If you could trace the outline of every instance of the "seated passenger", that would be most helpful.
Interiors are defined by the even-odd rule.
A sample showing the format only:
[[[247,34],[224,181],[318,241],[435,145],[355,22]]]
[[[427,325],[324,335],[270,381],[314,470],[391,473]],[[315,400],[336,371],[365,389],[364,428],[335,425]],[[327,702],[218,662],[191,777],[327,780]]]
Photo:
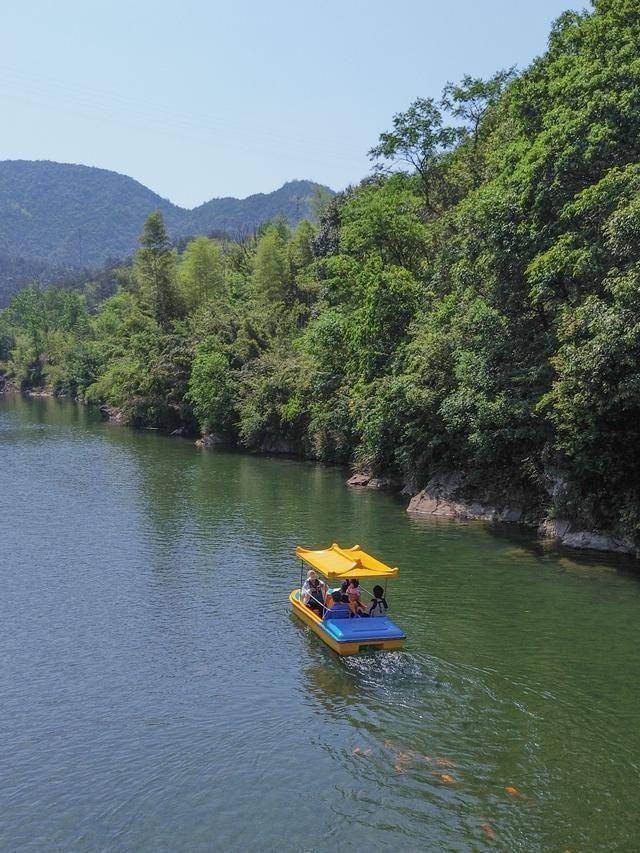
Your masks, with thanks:
[[[333,601],[337,600],[336,595],[337,593],[341,593],[344,601],[347,602],[347,588],[349,584],[348,579],[342,582],[340,587],[333,590],[329,590],[327,593],[326,606],[330,607]]]
[[[344,614],[349,615],[351,612],[346,599],[340,590],[332,592],[332,605],[326,610],[325,618],[328,619],[338,616],[339,617]]]
[[[359,588],[359,581],[357,578],[350,580],[347,589],[347,595],[349,606],[353,615],[365,614],[365,610],[360,600],[361,596],[361,592]]]
[[[326,586],[322,580],[318,578],[315,570],[308,570],[307,579],[304,584],[301,591],[301,601],[308,607],[322,617],[326,608],[325,607]]]
[[[367,612],[370,617],[385,616],[388,608],[387,602],[384,596],[384,591],[382,587],[378,585],[373,587],[373,593],[374,597],[371,601],[368,607]]]
[[[347,601],[347,588],[349,584],[349,580],[346,580],[341,583],[340,587],[336,587],[336,588],[332,590],[328,590],[327,595],[326,603],[329,608],[335,599],[336,601],[336,593],[341,593],[344,601]]]

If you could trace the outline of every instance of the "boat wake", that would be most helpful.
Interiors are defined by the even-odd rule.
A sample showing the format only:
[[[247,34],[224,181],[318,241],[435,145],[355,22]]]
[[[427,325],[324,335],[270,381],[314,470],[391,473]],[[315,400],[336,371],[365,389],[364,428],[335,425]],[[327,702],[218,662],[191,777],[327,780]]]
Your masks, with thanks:
[[[415,683],[423,684],[435,678],[435,665],[424,656],[417,656],[408,652],[402,651],[380,652],[372,652],[343,658],[341,662],[348,671],[359,680],[363,686],[379,686],[383,684],[389,687],[398,687]]]

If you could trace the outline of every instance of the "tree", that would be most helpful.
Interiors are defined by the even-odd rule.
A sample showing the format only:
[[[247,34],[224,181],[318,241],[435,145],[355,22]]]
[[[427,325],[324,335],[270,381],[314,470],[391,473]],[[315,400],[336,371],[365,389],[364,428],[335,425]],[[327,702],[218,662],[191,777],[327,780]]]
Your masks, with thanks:
[[[402,477],[418,489],[436,472],[459,470],[474,478],[478,497],[523,501],[533,514],[550,508],[579,524],[640,537],[640,64],[640,12],[634,0],[594,0],[592,13],[565,14],[554,27],[547,52],[514,80],[512,68],[485,80],[467,76],[445,88],[441,101],[420,99],[394,118],[394,126],[371,152],[377,173],[333,198],[321,214],[319,228],[303,222],[292,235],[283,219],[260,227],[254,236],[220,249],[202,237],[188,245],[176,276],[189,316],[182,318],[174,286],[174,257],[159,216],[149,219],[132,277],[123,272],[119,292],[86,318],[82,303],[55,293],[30,292],[0,317],[0,348],[12,376],[78,390],[119,408],[130,422],[168,424],[195,411],[203,428],[225,433],[251,448],[288,447],[330,461],[359,464]]]
[[[221,296],[225,289],[225,275],[224,262],[220,246],[212,240],[202,236],[189,242],[181,259],[178,271],[178,279],[181,296],[187,311],[191,313],[204,304],[207,300]]]
[[[452,148],[461,137],[461,129],[444,125],[441,111],[433,98],[417,98],[406,111],[393,116],[393,131],[380,133],[379,143],[369,151],[369,156],[379,170],[391,169],[400,162],[411,166],[420,177],[424,194],[428,204],[430,197],[430,189],[434,170],[444,153]]]
[[[6,309],[5,311],[0,311],[0,364],[9,358],[11,349],[13,344],[13,331],[8,318]]]
[[[348,336],[353,348],[353,360],[364,378],[368,381],[384,372],[399,345],[405,337],[409,323],[415,315],[420,301],[420,288],[408,270],[397,266],[385,267],[378,257],[368,258],[355,280],[358,307],[351,313],[348,328]]]
[[[516,69],[514,65],[510,68],[500,70],[486,80],[465,75],[460,83],[455,84],[450,82],[444,87],[440,105],[455,118],[463,122],[464,132],[470,137],[470,170],[474,187],[478,186],[482,178],[482,159],[479,146],[481,127],[488,133],[488,124],[485,120],[487,112],[499,99],[508,83],[516,77]]]
[[[152,315],[160,327],[165,331],[169,329],[173,320],[179,316],[179,299],[176,287],[176,259],[165,228],[162,214],[159,210],[149,215],[145,223],[143,232],[140,238],[141,247],[136,254],[135,271],[142,297],[148,302]]]
[[[41,384],[43,373],[43,357],[49,325],[44,291],[36,287],[31,287],[18,292],[13,298],[5,313],[8,322],[16,331],[15,346],[11,353],[11,372],[24,388]]]
[[[230,432],[233,424],[233,386],[229,362],[215,337],[208,337],[198,345],[192,367],[187,396],[193,407],[194,412],[203,432],[214,431],[227,436]]]
[[[341,213],[341,225],[340,246],[343,252],[361,258],[374,254],[380,256],[385,263],[417,269],[424,258],[426,246],[426,230],[419,217],[420,203],[409,187],[405,176],[394,175],[381,186],[363,185],[353,197],[344,204]]]
[[[286,246],[286,232],[279,223],[272,223],[265,228],[258,241],[255,257],[252,278],[253,289],[257,297],[263,301],[272,302],[284,300],[289,283],[289,265],[287,261]]]
[[[307,220],[302,220],[297,227],[290,239],[287,248],[287,252],[291,273],[295,277],[312,263],[314,257],[313,252],[313,242],[315,235],[315,230],[312,224]]]
[[[66,379],[70,374],[65,369],[75,356],[78,340],[87,334],[89,325],[83,296],[54,287],[43,290],[33,287],[21,291],[15,295],[3,315],[6,331],[12,330],[14,335],[3,344],[9,356],[9,369],[11,374],[24,388],[45,384],[58,390],[67,388]]]
[[[457,118],[463,120],[476,145],[481,124],[487,110],[490,106],[497,102],[505,87],[516,75],[516,66],[507,69],[502,69],[486,80],[465,75],[460,83],[447,83],[443,91],[441,106]]]
[[[607,300],[595,295],[588,296],[576,310],[566,310],[559,330],[560,346],[552,361],[557,373],[551,392],[542,401],[540,407],[556,427],[557,445],[564,453],[567,490],[560,498],[566,502],[560,509],[588,524],[620,529],[638,542],[640,535],[640,324],[639,278],[636,272],[611,280]]]
[[[314,221],[318,221],[323,216],[333,197],[333,193],[330,192],[322,187],[318,186],[314,190],[310,200],[310,205]]]

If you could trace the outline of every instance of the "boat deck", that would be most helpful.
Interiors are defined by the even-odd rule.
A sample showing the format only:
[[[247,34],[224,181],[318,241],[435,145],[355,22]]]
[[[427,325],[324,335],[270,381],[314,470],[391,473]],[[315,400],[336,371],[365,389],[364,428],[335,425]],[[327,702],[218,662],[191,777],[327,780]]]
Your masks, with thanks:
[[[304,605],[300,600],[300,589],[291,592],[289,597],[294,613],[336,652],[341,655],[352,655],[368,649],[395,650],[403,648],[406,636],[388,617],[320,619],[316,613]]]

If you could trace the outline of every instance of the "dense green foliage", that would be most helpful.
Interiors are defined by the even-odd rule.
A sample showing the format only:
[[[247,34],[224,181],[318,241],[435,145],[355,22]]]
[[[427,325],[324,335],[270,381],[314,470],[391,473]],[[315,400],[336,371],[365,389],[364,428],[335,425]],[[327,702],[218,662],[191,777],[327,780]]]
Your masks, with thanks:
[[[303,221],[294,231],[280,218],[243,242],[224,243],[198,238],[178,257],[165,240],[160,217],[149,219],[133,269],[123,272],[120,292],[88,317],[79,304],[54,293],[22,293],[3,316],[0,337],[10,373],[23,383],[46,382],[116,406],[130,421],[168,426],[194,418],[202,428],[251,449],[286,449],[323,460],[346,462],[420,485],[435,471],[461,469],[483,486],[524,493],[556,513],[640,540],[640,166],[640,9],[631,0],[596,0],[592,13],[566,13],[554,25],[547,52],[519,76],[504,70],[486,82],[469,77],[447,86],[440,101],[422,98],[393,118],[393,126],[372,150],[374,176],[327,203],[317,227]]]
[[[120,260],[129,257],[134,250],[141,223],[153,210],[161,210],[171,239],[198,234],[226,233],[235,238],[240,233],[251,233],[261,224],[280,215],[294,227],[301,219],[312,217],[316,197],[331,191],[309,181],[291,181],[272,193],[254,195],[245,199],[215,198],[192,210],[186,210],[169,202],[131,178],[111,171],[83,166],[42,161],[1,161],[0,166],[0,305],[6,305],[12,293],[34,278],[49,281],[82,268],[96,268],[114,259]]]

